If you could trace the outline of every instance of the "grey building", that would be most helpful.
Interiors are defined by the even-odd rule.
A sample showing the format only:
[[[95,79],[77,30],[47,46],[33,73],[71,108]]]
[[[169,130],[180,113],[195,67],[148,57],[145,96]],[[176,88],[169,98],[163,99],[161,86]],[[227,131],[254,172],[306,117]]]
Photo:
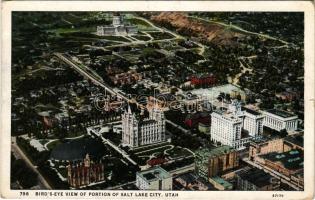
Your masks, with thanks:
[[[274,177],[260,169],[256,168],[254,168],[246,167],[236,173],[237,184],[237,188],[238,190],[251,191],[265,191],[278,190],[280,185],[280,180]]]
[[[141,190],[172,190],[172,177],[167,171],[162,168],[158,166],[154,167],[147,170],[141,171],[136,173],[136,186]]]

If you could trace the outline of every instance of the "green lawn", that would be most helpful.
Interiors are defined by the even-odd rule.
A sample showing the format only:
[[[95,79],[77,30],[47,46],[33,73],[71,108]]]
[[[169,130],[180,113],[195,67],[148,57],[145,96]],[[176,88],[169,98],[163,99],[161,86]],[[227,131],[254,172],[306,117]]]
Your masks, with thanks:
[[[149,145],[142,146],[134,150],[133,153],[136,153],[148,150],[155,148],[162,147],[170,144],[168,142],[164,142],[162,143],[161,143]]]
[[[84,131],[74,131],[68,132],[68,136],[67,134],[66,138],[71,138],[81,136],[86,134],[86,133],[85,129]]]
[[[163,150],[170,149],[171,147],[171,145],[167,145],[165,146],[164,146],[152,148],[152,150],[149,150],[136,153],[137,156],[143,156],[147,155],[148,156],[159,153],[163,153],[165,151]]]
[[[63,143],[59,140],[54,140],[56,141],[50,142],[47,146],[47,148],[50,150],[57,146],[57,145]]]
[[[149,41],[151,38],[147,36],[143,35],[134,35],[136,36],[131,36],[139,40],[144,41]]]
[[[86,33],[94,32],[96,31],[96,27],[94,26],[92,27],[88,27],[72,28],[60,28],[52,30],[52,32],[54,32],[58,37],[61,34],[66,33],[81,32],[88,32]]]
[[[179,157],[188,157],[194,155],[186,149],[181,147],[175,147],[172,149],[165,152],[171,156],[171,157],[175,159]]]
[[[101,36],[94,34],[90,32],[72,31],[74,32],[63,32],[59,33],[61,37],[72,38],[91,39],[105,39],[111,41],[126,42],[130,42],[130,41],[121,36]]]

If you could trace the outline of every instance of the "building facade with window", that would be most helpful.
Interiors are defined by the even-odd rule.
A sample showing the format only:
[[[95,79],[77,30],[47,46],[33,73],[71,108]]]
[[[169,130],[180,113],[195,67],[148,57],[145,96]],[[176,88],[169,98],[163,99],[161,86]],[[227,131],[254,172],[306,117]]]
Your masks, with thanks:
[[[166,141],[165,134],[165,119],[164,114],[162,110],[156,107],[152,108],[149,112],[149,117],[143,119],[135,117],[137,116],[131,110],[129,106],[127,111],[122,114],[122,143],[124,146],[128,146],[132,148],[138,147],[144,145],[152,144]]]
[[[162,168],[158,166],[142,171],[136,173],[136,186],[141,190],[172,190],[172,177],[167,171]]]
[[[211,131],[210,129],[211,140],[214,142],[219,142],[224,145],[228,145],[234,148],[239,149],[245,148],[245,145],[249,143],[251,139],[261,137],[263,130],[263,122],[264,116],[260,112],[256,111],[243,107],[241,107],[240,103],[236,101],[232,101],[229,105],[227,110],[215,110],[211,115]]]
[[[238,154],[236,150],[229,146],[222,146],[212,149],[202,149],[195,152],[195,169],[198,175],[206,180],[207,180],[211,177],[217,176],[222,174],[224,171],[235,168],[239,165],[239,159]]]
[[[252,168],[246,167],[236,173],[237,187],[238,190],[251,191],[264,191],[279,190],[280,184],[280,180],[274,177],[260,169],[256,168]]]
[[[263,125],[272,129],[279,131],[284,130],[284,129],[288,131],[293,131],[297,129],[298,121],[298,116],[282,110],[275,109],[271,109],[269,110],[263,111],[263,113],[265,116],[263,123]]]
[[[115,35],[129,35],[136,34],[138,31],[138,27],[134,25],[132,25],[124,24],[124,22],[123,15],[118,14],[114,14],[112,20],[112,24],[110,25],[101,26],[97,26],[97,30],[96,34],[100,36]]]

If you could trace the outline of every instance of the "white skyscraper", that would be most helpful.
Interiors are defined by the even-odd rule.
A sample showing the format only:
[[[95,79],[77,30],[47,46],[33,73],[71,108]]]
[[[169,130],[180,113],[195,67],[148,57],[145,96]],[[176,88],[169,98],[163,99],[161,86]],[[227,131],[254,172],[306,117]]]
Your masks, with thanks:
[[[165,119],[163,111],[157,108],[153,108],[153,109],[149,111],[149,118],[137,119],[136,115],[131,111],[129,106],[127,111],[122,115],[122,145],[128,146],[132,148],[144,145],[157,143],[165,141]]]
[[[245,108],[244,113],[243,129],[247,131],[250,136],[255,137],[260,136],[263,132],[263,122],[264,118],[263,114],[260,113],[256,111]]]
[[[235,141],[239,140],[241,139],[242,119],[236,116],[232,113],[221,111],[214,111],[211,115],[211,128],[210,132],[211,136],[211,140],[215,142],[219,142],[224,145],[228,145],[234,147],[236,146]]]
[[[214,111],[211,115],[211,131],[210,129],[211,140],[215,142],[219,142],[224,145],[228,145],[234,148],[239,149],[244,148],[244,144],[248,143],[252,137],[257,137],[262,134],[263,115],[255,111],[245,108],[241,109],[240,103],[234,100],[229,106],[227,111],[218,110]]]

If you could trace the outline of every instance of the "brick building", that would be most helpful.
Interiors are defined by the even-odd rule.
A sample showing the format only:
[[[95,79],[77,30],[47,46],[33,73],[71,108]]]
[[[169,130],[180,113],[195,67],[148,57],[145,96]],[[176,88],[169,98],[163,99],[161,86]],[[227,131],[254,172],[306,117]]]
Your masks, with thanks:
[[[211,177],[213,177],[221,174],[225,171],[239,166],[239,160],[238,155],[236,150],[229,146],[222,146],[212,149],[203,149],[196,152],[195,167],[197,174],[201,177],[207,180]]]
[[[283,152],[283,139],[281,138],[265,139],[267,138],[261,138],[254,140],[251,143],[250,141],[249,152],[249,159],[253,161],[259,155],[263,155],[274,152],[281,153]]]

